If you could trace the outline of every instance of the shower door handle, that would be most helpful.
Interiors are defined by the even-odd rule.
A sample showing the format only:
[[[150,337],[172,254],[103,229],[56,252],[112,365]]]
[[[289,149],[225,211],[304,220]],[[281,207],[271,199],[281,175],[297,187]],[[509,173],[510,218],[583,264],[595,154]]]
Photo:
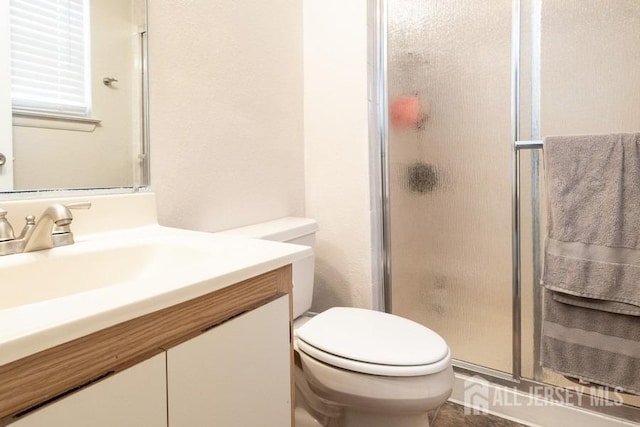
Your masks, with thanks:
[[[1,166],[5,165],[7,160],[5,155],[2,153],[0,153],[0,166]]]

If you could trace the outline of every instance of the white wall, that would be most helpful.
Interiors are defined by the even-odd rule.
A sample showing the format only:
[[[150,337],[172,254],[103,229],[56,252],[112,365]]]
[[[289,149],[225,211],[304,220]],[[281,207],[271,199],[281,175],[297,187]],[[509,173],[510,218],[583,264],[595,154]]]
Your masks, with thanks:
[[[301,3],[291,0],[264,2],[196,1],[150,2],[150,27],[152,187],[157,194],[161,224],[200,230],[213,231],[262,221],[286,215],[304,215],[317,219],[320,227],[317,249],[315,311],[336,305],[370,307],[372,296],[368,151],[367,71],[367,1],[304,1],[304,18]],[[301,53],[304,20],[304,59]]]
[[[620,0],[613,2],[606,0],[593,0],[586,2],[579,0],[557,0],[544,3],[542,9],[541,40],[541,123],[543,135],[559,135],[618,132],[636,132],[640,127],[640,34],[638,30],[640,23],[640,3],[636,0]]]
[[[301,3],[295,0],[245,1],[202,0],[149,1],[149,25],[151,129],[151,182],[158,199],[159,219],[162,224],[206,231],[213,231],[290,215],[304,216],[304,207],[302,21]]]
[[[334,305],[371,307],[372,301],[368,134],[367,63],[367,1],[305,0],[304,5],[304,71],[305,85],[304,89],[306,210],[308,216],[317,219],[320,229],[317,238],[316,263],[316,289],[313,309],[319,311]]]

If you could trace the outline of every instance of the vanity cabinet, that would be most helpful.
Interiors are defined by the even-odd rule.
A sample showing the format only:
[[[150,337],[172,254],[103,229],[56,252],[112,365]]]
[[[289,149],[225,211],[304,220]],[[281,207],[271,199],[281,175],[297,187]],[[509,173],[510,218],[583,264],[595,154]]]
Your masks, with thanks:
[[[164,352],[123,371],[100,381],[23,417],[11,425],[11,427],[128,427],[167,427],[166,410],[166,354]]]
[[[167,351],[168,411],[170,427],[197,427],[214,426],[218,427],[259,426],[270,427],[291,425],[290,358],[289,305],[288,296],[283,296],[263,306],[234,318],[202,334]]]
[[[23,427],[196,427],[202,426],[231,427],[246,426],[283,427],[292,425],[291,364],[291,266],[287,265],[186,301],[140,316],[1,366],[0,371],[0,426]]]
[[[189,427],[286,426],[291,424],[289,296],[282,296],[276,300],[226,321],[195,337],[136,365],[72,394],[19,419],[10,427]]]

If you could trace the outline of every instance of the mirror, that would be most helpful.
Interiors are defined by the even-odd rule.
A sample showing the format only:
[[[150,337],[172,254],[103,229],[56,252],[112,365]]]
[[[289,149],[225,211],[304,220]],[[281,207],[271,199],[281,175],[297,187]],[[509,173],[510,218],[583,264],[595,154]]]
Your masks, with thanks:
[[[11,0],[0,6],[0,18],[11,23],[8,29],[0,28],[0,192],[17,192],[38,190],[136,187],[148,185],[148,122],[146,34],[146,0],[63,0],[40,2],[25,0]],[[40,83],[37,79],[44,68],[51,69],[53,61],[47,27],[52,20],[58,20],[57,27],[63,26],[63,37],[71,41],[57,52],[57,58],[64,57],[65,65],[76,60],[80,71],[64,69],[53,84],[50,79]],[[57,85],[58,94],[62,101],[49,102],[43,99],[44,94],[54,91],[52,85]],[[74,24],[81,35],[72,32]],[[22,84],[33,86],[23,90]]]

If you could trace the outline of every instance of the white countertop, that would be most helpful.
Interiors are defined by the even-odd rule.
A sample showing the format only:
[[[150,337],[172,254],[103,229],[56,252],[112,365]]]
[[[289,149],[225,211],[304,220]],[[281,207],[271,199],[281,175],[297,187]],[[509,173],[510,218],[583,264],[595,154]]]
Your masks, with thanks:
[[[0,366],[4,364],[117,324],[200,296],[286,265],[312,254],[312,248],[276,242],[148,225],[114,232],[80,235],[74,245],[44,251],[0,257]],[[163,264],[152,265],[132,280],[120,280],[113,284],[103,277],[95,275],[109,276],[109,266],[92,272],[86,265],[77,265],[77,274],[87,281],[100,279],[108,285],[39,302],[2,308],[2,294],[8,295],[15,283],[2,277],[3,269],[22,263],[37,266],[37,261],[60,257],[68,257],[105,248],[115,253],[122,248],[134,249],[149,242],[161,248],[165,245],[180,249],[186,241],[184,256],[165,256]],[[56,283],[56,277],[51,277],[44,283],[28,283],[29,288],[33,286],[64,286],[64,283]],[[76,268],[72,263],[69,269]]]

